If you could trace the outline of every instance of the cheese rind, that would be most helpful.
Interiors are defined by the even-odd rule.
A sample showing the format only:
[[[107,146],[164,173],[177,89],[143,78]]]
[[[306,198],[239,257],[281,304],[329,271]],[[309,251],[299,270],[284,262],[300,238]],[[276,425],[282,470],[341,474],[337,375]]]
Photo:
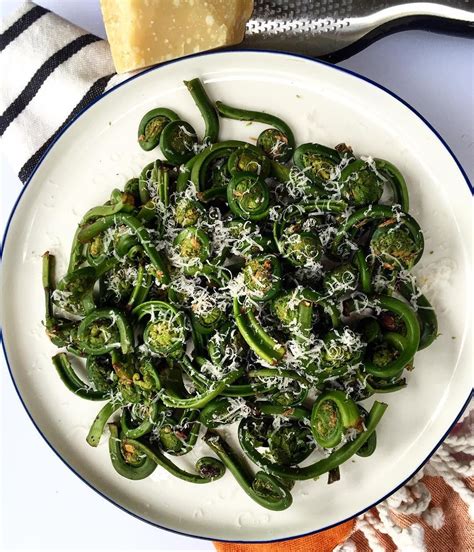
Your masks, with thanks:
[[[239,43],[243,40],[246,24],[253,12],[253,0],[100,0],[105,25],[115,67],[118,73],[122,73],[139,69],[164,61],[207,50]]]

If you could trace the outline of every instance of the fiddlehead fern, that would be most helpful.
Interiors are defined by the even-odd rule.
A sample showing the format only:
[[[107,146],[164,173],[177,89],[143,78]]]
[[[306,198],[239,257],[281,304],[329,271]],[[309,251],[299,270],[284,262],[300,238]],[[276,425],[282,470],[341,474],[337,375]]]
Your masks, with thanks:
[[[162,159],[150,160],[137,176],[123,183],[123,190],[114,186],[103,204],[90,208],[81,219],[74,236],[66,274],[55,284],[53,254],[43,255],[44,324],[47,336],[62,350],[52,360],[60,379],[77,398],[104,402],[87,435],[87,444],[97,448],[108,423],[110,459],[117,473],[132,480],[144,479],[158,467],[185,481],[200,484],[216,481],[228,469],[244,491],[262,507],[277,511],[291,507],[294,481],[315,479],[326,473],[331,484],[343,476],[343,464],[357,455],[362,458],[376,453],[377,441],[388,438],[383,432],[375,433],[387,405],[375,400],[369,413],[359,403],[375,394],[397,392],[408,386],[416,352],[430,345],[438,334],[437,315],[409,272],[422,258],[424,243],[421,228],[409,213],[408,185],[400,171],[389,161],[356,155],[346,143],[332,147],[312,142],[296,145],[291,127],[278,116],[213,102],[198,78],[184,82],[202,116],[205,128],[202,142],[192,126],[166,107],[146,112],[138,127],[138,143],[147,152],[160,145]],[[219,116],[267,125],[252,144],[239,140],[219,141]],[[208,428],[203,440],[219,458],[204,457],[197,461],[194,471],[181,469],[170,457],[186,455],[199,443],[201,427]],[[261,469],[255,475],[216,430],[237,431],[241,452]],[[326,449],[324,457],[311,461],[308,456],[316,449]]]

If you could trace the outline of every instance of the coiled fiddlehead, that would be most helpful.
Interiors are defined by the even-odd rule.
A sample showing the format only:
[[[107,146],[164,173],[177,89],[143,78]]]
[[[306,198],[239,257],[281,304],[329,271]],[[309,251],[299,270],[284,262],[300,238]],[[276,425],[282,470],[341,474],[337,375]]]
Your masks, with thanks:
[[[132,351],[134,346],[134,339],[131,326],[123,314],[116,309],[110,309],[104,308],[94,310],[83,319],[79,325],[77,333],[77,337],[80,348],[86,353],[90,355],[102,355],[111,351],[119,347],[124,355]]]
[[[167,160],[172,164],[179,165],[186,162],[194,156],[194,148],[197,144],[197,136],[193,127],[185,121],[176,120],[167,124],[162,131],[160,138],[160,147]]]
[[[268,187],[260,176],[247,172],[240,172],[233,176],[227,187],[227,199],[229,207],[234,214],[242,219],[256,221],[261,220],[267,217],[270,203]]]
[[[197,441],[201,426],[198,420],[198,410],[184,410],[179,422],[170,417],[165,417],[161,423],[159,428],[158,445],[165,453],[175,456],[180,456],[186,454],[192,450]]]
[[[259,149],[249,144],[236,149],[230,154],[227,164],[230,175],[234,176],[241,172],[254,174],[258,176],[262,179],[265,179],[270,174],[270,161]]]
[[[341,161],[341,155],[335,150],[319,144],[309,143],[299,145],[296,149],[293,156],[293,161],[296,167],[302,171],[306,177],[310,179],[313,183],[317,185],[317,189],[322,194],[325,190],[325,184],[333,178],[336,170]]]
[[[415,354],[418,349],[420,341],[420,326],[416,315],[409,305],[400,300],[386,296],[382,296],[377,299],[377,303],[379,307],[400,317],[404,327],[404,334],[396,332],[387,332],[384,336],[384,341],[397,349],[397,354],[395,358],[387,357],[378,360],[374,356],[369,360],[365,360],[364,367],[366,372],[374,376],[384,379],[398,377],[406,366],[412,361]]]
[[[374,170],[364,161],[359,159],[352,162],[345,167],[341,173],[341,179],[343,187],[343,195],[348,201],[356,206],[362,206],[377,203],[381,198],[383,191],[383,182]]]
[[[202,269],[204,262],[209,258],[211,251],[211,246],[210,241],[205,232],[198,228],[194,227],[187,227],[180,232],[176,237],[173,243],[176,250],[184,271],[188,274],[194,274]]]
[[[262,471],[258,472],[255,476],[251,475],[247,468],[240,462],[226,442],[216,433],[208,431],[204,438],[209,447],[217,454],[226,467],[232,474],[243,490],[256,502],[266,508],[271,510],[280,511],[286,509],[291,506],[292,500],[290,492],[274,477]]]
[[[146,113],[140,121],[138,129],[138,142],[141,148],[148,152],[158,146],[162,132],[169,122],[179,120],[179,116],[172,110],[165,108],[156,108]]]
[[[302,462],[311,454],[315,447],[310,428],[304,423],[304,419],[308,419],[310,414],[306,409],[299,408],[300,413],[295,415],[295,409],[278,407],[264,404],[260,412],[266,411],[266,415],[258,418],[250,416],[242,420],[239,425],[239,436],[248,442],[253,441],[254,448],[258,448],[263,455],[273,462],[283,467],[297,465]],[[301,419],[302,412],[304,415]]]
[[[438,335],[438,323],[435,311],[431,304],[423,294],[417,289],[413,283],[400,282],[397,287],[399,291],[407,301],[415,300],[417,310],[416,313],[420,327],[420,341],[418,346],[418,350],[421,350],[431,345]]]
[[[175,214],[175,220],[178,225],[185,228],[191,226],[195,226],[204,215],[204,209],[202,205],[198,202],[194,200],[187,198],[183,198],[176,203]]]
[[[400,205],[401,211],[408,213],[409,209],[409,196],[406,182],[400,171],[391,163],[382,159],[375,159],[374,161],[376,169],[380,175],[386,179],[392,188],[393,196],[393,203]]]
[[[275,255],[265,255],[252,258],[248,260],[243,270],[244,281],[250,298],[256,301],[267,301],[275,297],[281,289],[281,265],[278,259]]]
[[[141,480],[151,475],[158,465],[153,460],[147,456],[143,457],[133,442],[120,438],[118,426],[113,423],[109,425],[110,434],[109,441],[109,452],[112,464],[116,472],[122,476],[132,480]]]
[[[321,356],[320,367],[318,373],[318,377],[324,380],[326,378],[344,374],[361,360],[364,350],[364,344],[359,335],[348,327],[338,329],[334,329],[328,332],[323,338],[323,348]]]
[[[310,266],[319,260],[323,252],[320,240],[318,236],[315,232],[303,230],[304,226],[304,222],[301,218],[292,221],[274,222],[274,238],[280,253],[284,258],[294,266],[299,267]]]
[[[338,248],[345,237],[356,225],[360,226],[374,220],[385,220],[378,227],[371,240],[371,250],[373,255],[380,259],[383,264],[387,264],[387,268],[411,268],[420,260],[424,247],[423,235],[417,222],[407,213],[400,212],[379,204],[368,209],[358,210],[348,217],[346,221],[336,233],[332,246],[332,251],[337,254]]]
[[[143,342],[153,353],[165,357],[169,355],[174,356],[182,354],[184,344],[186,337],[186,324],[183,314],[176,309],[171,305],[162,301],[150,301],[140,304],[133,310],[133,314],[139,321],[146,317],[148,320],[143,331]]]
[[[95,308],[95,302],[93,296],[93,288],[97,278],[97,271],[91,267],[81,267],[72,272],[65,275],[58,283],[56,288],[57,292],[53,298],[58,307],[67,312],[77,315],[83,315]]]
[[[383,266],[392,270],[402,269],[407,270],[411,269],[418,261],[422,252],[422,245],[418,233],[414,235],[411,229],[406,226],[398,226],[396,221],[381,223],[374,232],[370,242],[370,247],[372,255],[379,259]]]
[[[313,406],[311,417],[311,427],[314,438],[319,445],[324,448],[333,448],[341,442],[345,432],[349,429],[354,429],[358,431],[362,431],[362,419],[358,408],[355,402],[347,398],[344,392],[336,390],[332,390],[322,394],[317,399]]]
[[[148,152],[160,144],[162,159],[150,160],[137,176],[125,182],[122,190],[114,186],[105,203],[89,209],[81,219],[73,239],[67,272],[56,285],[53,254],[43,255],[44,327],[53,344],[66,350],[53,356],[53,364],[66,387],[79,398],[104,402],[93,421],[85,441],[96,448],[109,423],[109,450],[113,468],[126,479],[144,479],[159,466],[178,478],[201,485],[220,478],[226,466],[249,497],[268,510],[283,510],[291,506],[294,481],[314,479],[326,473],[331,484],[343,476],[342,464],[353,458],[373,455],[378,441],[387,439],[386,433],[375,433],[387,405],[375,400],[368,414],[359,403],[378,393],[393,393],[407,387],[416,352],[434,342],[438,331],[436,313],[410,273],[423,254],[423,235],[417,222],[409,214],[408,182],[391,162],[357,155],[346,143],[331,147],[311,142],[296,146],[290,126],[273,115],[212,102],[199,78],[184,82],[204,121],[204,139],[199,141],[194,128],[172,111],[161,107],[146,113],[139,125],[139,146]],[[267,125],[253,144],[238,140],[219,141],[219,116]],[[207,428],[204,440],[219,458],[202,457],[191,472],[178,467],[169,457],[187,455],[199,442],[201,427]],[[260,470],[254,475],[214,428],[237,429],[240,449]],[[326,449],[322,459],[308,461],[309,455],[316,449]]]
[[[235,140],[230,140],[210,145],[198,154],[194,159],[190,172],[189,182],[193,185],[197,192],[204,192],[210,187],[218,188],[225,187],[225,183],[222,179],[222,170],[218,171],[220,180],[216,183],[213,173],[217,163],[218,168],[227,167],[229,157],[235,149],[245,146],[246,142]]]

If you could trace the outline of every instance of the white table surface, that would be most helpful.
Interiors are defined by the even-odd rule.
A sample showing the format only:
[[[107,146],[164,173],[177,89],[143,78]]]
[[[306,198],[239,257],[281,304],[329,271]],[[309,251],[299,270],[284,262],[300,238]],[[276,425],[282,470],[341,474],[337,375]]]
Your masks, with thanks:
[[[185,551],[214,550],[210,542],[180,536],[155,528],[135,519],[109,503],[85,485],[53,453],[33,426],[16,395],[2,354],[0,361],[0,551],[47,550],[106,550],[129,551],[134,550]],[[424,115],[441,134],[457,156],[472,182],[474,175],[474,42],[466,38],[447,36],[419,31],[405,31],[382,39],[365,50],[340,64],[380,83],[398,94]],[[104,36],[98,0],[42,0],[37,2],[93,33]],[[5,156],[0,156],[0,197],[1,211],[0,230],[2,237],[8,215],[21,188],[20,182],[9,166]],[[2,14],[10,13],[22,0],[0,0]]]

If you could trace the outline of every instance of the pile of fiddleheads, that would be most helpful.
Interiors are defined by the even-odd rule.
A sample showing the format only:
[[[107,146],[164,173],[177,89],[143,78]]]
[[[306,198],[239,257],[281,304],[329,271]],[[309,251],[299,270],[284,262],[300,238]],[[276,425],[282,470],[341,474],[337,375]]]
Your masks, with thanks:
[[[291,128],[277,116],[211,102],[198,78],[185,83],[204,118],[205,136],[201,141],[193,127],[171,109],[157,108],[145,114],[138,127],[138,144],[147,152],[159,146],[163,157],[147,164],[139,176],[130,180],[103,205],[90,209],[83,217],[74,236],[67,273],[56,283],[54,279],[54,258],[48,251],[43,258],[46,333],[61,350],[52,361],[66,387],[80,398],[104,402],[87,435],[88,444],[97,446],[108,423],[110,457],[116,472],[130,479],[144,479],[159,466],[185,481],[205,484],[221,477],[227,468],[250,497],[266,508],[282,511],[292,503],[291,489],[295,482],[328,474],[329,483],[339,479],[339,467],[352,456],[370,456],[376,448],[376,428],[387,406],[376,399],[368,411],[360,403],[373,395],[397,391],[406,386],[406,371],[412,370],[416,351],[428,346],[437,336],[436,315],[410,273],[423,254],[423,234],[409,212],[408,190],[402,174],[388,161],[357,156],[344,143],[332,148],[311,142],[297,146]],[[235,140],[219,141],[219,116],[262,125],[255,145]],[[180,468],[172,458],[189,453],[201,437],[215,457],[203,456],[192,473]],[[233,450],[219,429],[237,423],[241,451]],[[255,474],[248,459],[260,469]]]

